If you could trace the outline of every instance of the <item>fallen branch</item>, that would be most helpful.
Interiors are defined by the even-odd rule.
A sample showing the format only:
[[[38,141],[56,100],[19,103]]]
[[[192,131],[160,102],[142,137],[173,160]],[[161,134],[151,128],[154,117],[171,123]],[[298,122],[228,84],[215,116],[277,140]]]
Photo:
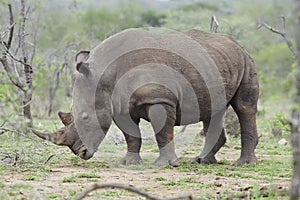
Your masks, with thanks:
[[[188,195],[171,198],[159,198],[145,192],[132,186],[119,184],[115,184],[111,183],[113,184],[95,184],[91,186],[91,187],[87,189],[74,199],[77,200],[81,200],[84,198],[91,192],[98,189],[110,188],[114,189],[116,189],[114,188],[127,190],[140,195],[148,199],[153,200],[172,200],[187,199],[191,200],[193,199],[192,195]]]
[[[45,165],[55,156],[57,155],[53,154],[52,155],[51,154],[43,164]]]
[[[8,132],[15,133],[19,135],[23,135],[23,134],[15,130],[3,127],[0,127],[1,133],[2,134],[6,132]]]

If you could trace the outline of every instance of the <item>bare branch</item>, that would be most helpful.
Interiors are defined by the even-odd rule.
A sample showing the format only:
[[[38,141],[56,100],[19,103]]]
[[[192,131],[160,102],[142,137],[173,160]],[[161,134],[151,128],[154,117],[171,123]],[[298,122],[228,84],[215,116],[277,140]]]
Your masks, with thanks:
[[[26,63],[20,59],[16,58],[9,50],[6,46],[6,45],[2,43],[5,47],[5,53],[11,58],[15,61],[23,65],[27,65],[27,63]]]
[[[259,28],[264,27],[268,29],[272,32],[280,35],[283,37],[285,37],[285,35],[286,33],[279,30],[263,22],[259,24],[258,23],[257,29],[261,29]]]
[[[281,16],[281,17],[283,24],[283,30],[286,31],[286,21],[285,16]]]
[[[8,75],[8,77],[13,84],[20,89],[20,90],[25,91],[24,84],[22,84],[22,82],[18,79],[17,79],[14,77],[10,67],[9,66],[6,56],[2,57],[4,58],[0,58],[0,62],[1,62],[7,75]]]
[[[15,25],[12,11],[12,7],[11,4],[8,4],[9,9],[10,23],[10,28],[8,41],[6,47],[8,49],[10,49],[12,42],[14,30],[14,23]]]
[[[21,133],[15,130],[4,127],[1,127],[0,129],[2,133],[2,134],[6,132],[17,133],[15,134],[22,135]]]
[[[292,53],[294,58],[298,57],[297,56],[296,51],[291,41],[287,36],[286,31],[286,21],[284,16],[282,16],[281,19],[282,19],[282,23],[283,29],[282,31],[273,27],[268,24],[264,22],[262,22],[258,23],[257,28],[258,29],[262,28],[263,27],[267,29],[276,34],[280,35],[284,40],[288,47]]]
[[[94,184],[92,186],[75,198],[75,200],[81,200],[84,198],[91,192],[98,189],[110,188],[115,189],[115,188],[120,189],[128,190],[134,193],[138,194],[151,200],[175,200],[184,199],[188,199],[192,200],[193,199],[192,195],[181,196],[172,198],[159,198],[145,192],[132,186],[119,184]]]

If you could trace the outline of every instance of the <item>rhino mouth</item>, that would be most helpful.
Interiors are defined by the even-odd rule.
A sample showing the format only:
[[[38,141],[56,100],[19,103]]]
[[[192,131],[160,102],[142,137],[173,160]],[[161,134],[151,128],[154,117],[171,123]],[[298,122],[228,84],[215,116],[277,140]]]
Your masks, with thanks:
[[[91,154],[85,146],[81,146],[79,150],[78,149],[78,153],[76,153],[76,155],[85,160],[87,160],[91,158],[92,156],[93,158],[93,154]]]

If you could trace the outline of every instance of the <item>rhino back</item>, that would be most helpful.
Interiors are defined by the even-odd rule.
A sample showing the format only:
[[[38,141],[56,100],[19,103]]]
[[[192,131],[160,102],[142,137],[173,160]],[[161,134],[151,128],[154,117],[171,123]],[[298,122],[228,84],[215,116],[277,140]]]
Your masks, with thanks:
[[[130,100],[130,96],[135,90],[148,82],[153,82],[160,83],[164,74],[159,70],[170,68],[176,73],[169,73],[167,80],[173,86],[168,86],[177,97],[183,99],[191,99],[189,103],[183,104],[187,106],[190,105],[187,110],[193,111],[195,102],[199,107],[200,113],[205,113],[210,117],[211,109],[211,91],[217,90],[215,93],[219,93],[218,88],[224,87],[227,103],[233,97],[243,77],[245,65],[245,59],[249,59],[247,53],[235,42],[227,36],[215,34],[211,34],[196,30],[191,30],[184,33],[165,34],[161,35],[148,33],[147,31],[136,29],[132,29],[120,33],[101,43],[93,52],[89,60],[90,66],[94,68],[99,79],[99,89],[107,92],[111,94],[116,91],[113,105],[116,105],[118,112],[129,113],[128,103]],[[148,90],[143,90],[144,92],[140,94],[140,98],[135,98],[137,105],[145,104],[170,102],[171,96],[163,96],[167,93],[162,92],[156,96],[152,92],[144,93]],[[183,83],[183,79],[187,81],[193,90],[194,97],[189,97],[189,93],[183,93],[187,90],[187,84]],[[122,78],[126,77],[126,83],[116,85]],[[179,75],[185,78],[181,79],[175,76]],[[135,97],[139,96],[136,92]]]

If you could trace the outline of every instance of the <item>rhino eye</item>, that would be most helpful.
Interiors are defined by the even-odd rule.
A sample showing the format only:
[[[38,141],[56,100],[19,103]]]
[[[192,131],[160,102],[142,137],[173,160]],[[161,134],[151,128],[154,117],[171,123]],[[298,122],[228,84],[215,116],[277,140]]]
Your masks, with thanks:
[[[87,120],[89,117],[87,113],[85,112],[84,111],[81,115],[81,117],[83,120]]]

